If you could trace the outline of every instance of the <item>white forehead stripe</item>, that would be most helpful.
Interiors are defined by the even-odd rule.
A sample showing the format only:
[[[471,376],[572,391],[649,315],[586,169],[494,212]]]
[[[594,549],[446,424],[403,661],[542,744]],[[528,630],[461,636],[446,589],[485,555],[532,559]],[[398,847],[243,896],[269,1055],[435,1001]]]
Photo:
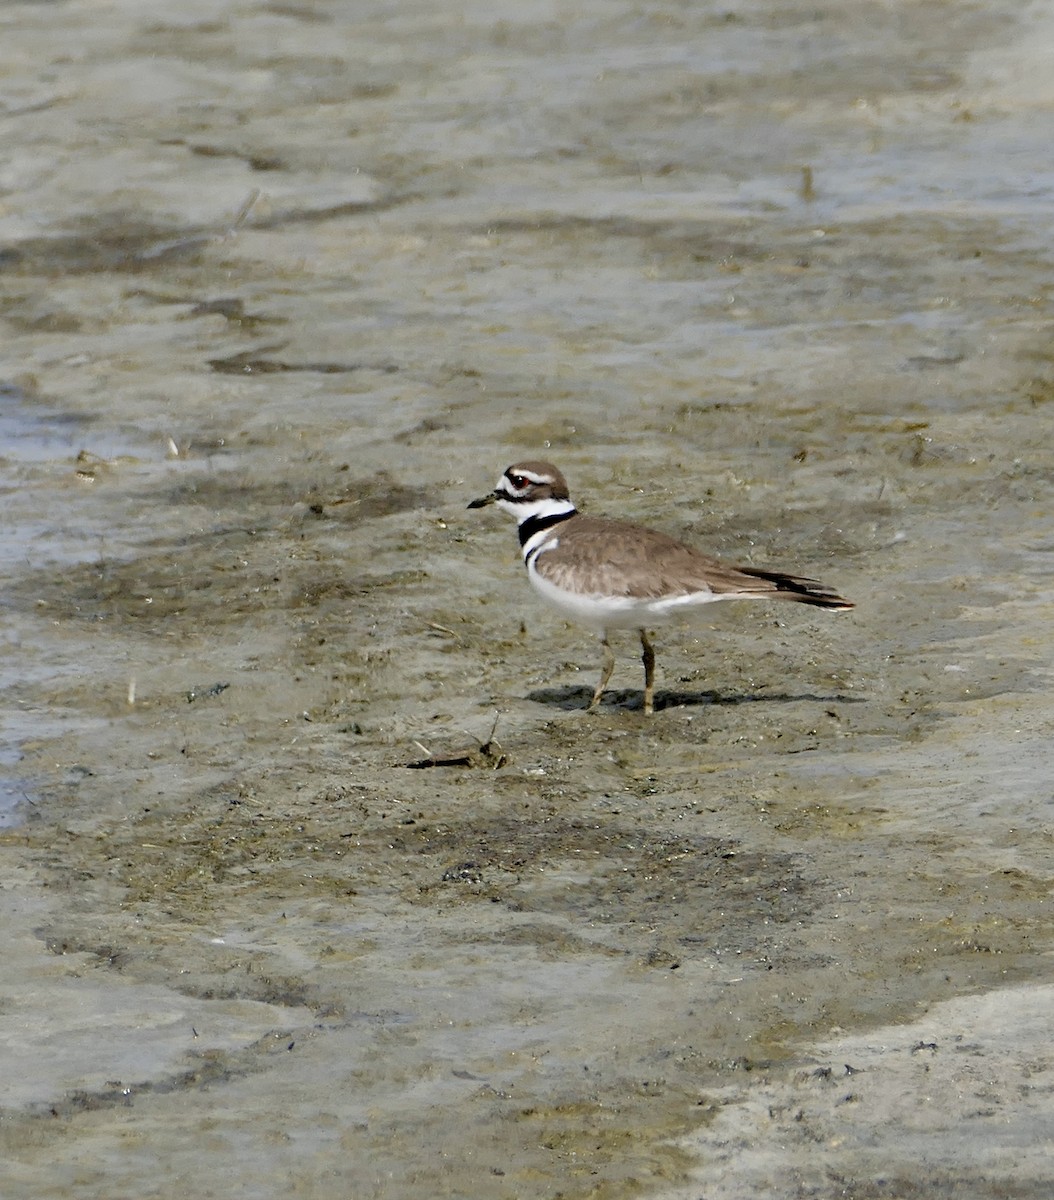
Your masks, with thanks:
[[[551,476],[537,473],[530,470],[519,468],[513,468],[512,474],[517,475],[521,475],[533,483],[553,483],[555,479]],[[505,473],[501,478],[507,478],[509,473]]]

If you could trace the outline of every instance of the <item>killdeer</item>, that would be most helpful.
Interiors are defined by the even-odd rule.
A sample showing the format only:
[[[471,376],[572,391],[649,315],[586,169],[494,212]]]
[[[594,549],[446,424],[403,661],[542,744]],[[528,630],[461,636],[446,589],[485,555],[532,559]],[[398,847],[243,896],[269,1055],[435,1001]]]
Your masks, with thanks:
[[[816,580],[762,569],[727,565],[657,530],[626,522],[580,515],[570,498],[567,483],[558,468],[545,461],[525,461],[508,466],[492,492],[468,504],[470,510],[494,503],[517,518],[520,543],[530,582],[541,595],[570,618],[599,632],[603,656],[602,671],[588,710],[597,708],[616,663],[608,639],[611,629],[637,629],[640,638],[645,676],[644,713],[653,713],[655,653],[646,629],[686,615],[699,606],[720,600],[739,599],[790,600],[827,609],[846,610],[855,605]]]

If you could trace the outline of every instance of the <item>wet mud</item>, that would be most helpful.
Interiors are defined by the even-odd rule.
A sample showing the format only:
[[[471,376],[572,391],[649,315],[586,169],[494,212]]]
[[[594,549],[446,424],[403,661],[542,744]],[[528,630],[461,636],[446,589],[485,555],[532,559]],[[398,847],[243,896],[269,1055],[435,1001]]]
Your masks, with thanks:
[[[716,1197],[1048,1196],[1051,835],[1049,769],[1052,485],[1049,194],[1037,130],[1054,97],[1019,80],[1047,25],[1040,8],[895,6],[585,7],[572,12],[277,5],[117,8],[103,29],[91,4],[71,4],[58,31],[41,5],[7,5],[0,24],[13,56],[0,90],[12,151],[0,220],[0,313],[9,353],[0,395],[3,742],[0,895],[7,941],[0,999],[0,1175],[5,1196]],[[585,511],[641,520],[735,561],[819,577],[858,604],[850,614],[733,604],[659,635],[656,715],[645,718],[636,639],[616,636],[617,670],[599,712],[585,713],[601,661],[595,639],[543,609],[525,582],[510,524],[465,506],[522,456],[556,460]]]

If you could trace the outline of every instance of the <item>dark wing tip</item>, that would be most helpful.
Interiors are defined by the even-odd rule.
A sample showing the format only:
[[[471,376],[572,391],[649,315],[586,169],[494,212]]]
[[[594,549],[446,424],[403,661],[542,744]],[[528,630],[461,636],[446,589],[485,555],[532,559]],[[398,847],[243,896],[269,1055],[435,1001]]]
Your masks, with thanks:
[[[854,602],[847,600],[832,589],[816,580],[807,577],[793,576],[778,572],[749,567],[740,568],[743,574],[766,580],[775,585],[775,591],[772,595],[831,610],[848,610],[855,607]]]

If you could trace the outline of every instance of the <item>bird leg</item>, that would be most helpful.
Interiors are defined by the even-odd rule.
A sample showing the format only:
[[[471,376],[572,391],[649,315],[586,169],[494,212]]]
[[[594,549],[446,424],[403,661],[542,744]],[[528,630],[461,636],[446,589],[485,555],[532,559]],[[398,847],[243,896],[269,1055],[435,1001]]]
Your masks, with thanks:
[[[645,715],[651,715],[654,710],[654,676],[655,656],[654,649],[644,629],[639,630],[642,649],[642,659],[645,671],[644,705],[643,710]]]
[[[603,652],[603,662],[600,679],[587,710],[592,711],[598,707],[603,693],[611,677],[615,664],[615,658],[608,641],[606,630],[601,637],[601,645]]]

